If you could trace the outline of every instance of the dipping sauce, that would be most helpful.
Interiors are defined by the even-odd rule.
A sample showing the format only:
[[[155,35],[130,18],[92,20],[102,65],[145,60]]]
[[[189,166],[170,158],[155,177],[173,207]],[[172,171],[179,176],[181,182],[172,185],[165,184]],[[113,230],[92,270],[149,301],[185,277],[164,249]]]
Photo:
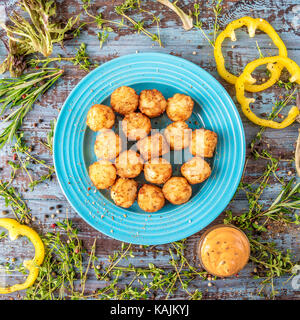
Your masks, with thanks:
[[[247,236],[239,229],[231,225],[217,225],[206,231],[202,236],[199,243],[198,254],[201,263],[204,269],[211,274],[220,277],[227,277],[238,273],[248,262],[250,254],[250,245]]]

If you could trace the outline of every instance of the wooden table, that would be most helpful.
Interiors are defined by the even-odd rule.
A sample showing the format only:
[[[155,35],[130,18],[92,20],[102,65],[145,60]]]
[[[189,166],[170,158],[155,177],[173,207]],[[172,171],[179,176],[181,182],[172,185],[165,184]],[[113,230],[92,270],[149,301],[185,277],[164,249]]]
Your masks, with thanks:
[[[69,41],[63,49],[56,47],[56,52],[66,56],[74,55],[75,49],[81,41],[86,43],[88,52],[92,59],[100,64],[123,55],[142,52],[164,52],[182,57],[199,65],[219,80],[236,102],[234,87],[221,79],[217,73],[212,48],[198,30],[184,31],[178,18],[170,11],[161,5],[149,0],[147,8],[161,15],[161,35],[164,47],[160,48],[144,36],[123,30],[118,34],[110,35],[106,44],[100,50],[95,27],[91,26],[76,40]],[[97,255],[104,261],[112,251],[120,248],[121,243],[98,232],[85,223],[71,207],[62,192],[56,179],[41,184],[32,192],[27,190],[28,179],[26,173],[18,175],[15,185],[27,201],[33,215],[37,220],[31,224],[41,233],[47,232],[56,221],[64,219],[68,209],[68,215],[80,230],[80,236],[87,247],[91,246],[93,239],[97,237]],[[289,57],[300,64],[300,5],[296,5],[297,0],[264,0],[244,1],[226,0],[220,20],[222,30],[228,22],[243,16],[261,17],[270,22],[277,31],[288,48]],[[50,127],[50,121],[58,116],[59,111],[70,92],[86,73],[78,68],[65,64],[65,74],[58,84],[44,96],[27,116],[23,126],[27,141],[34,146],[34,152],[48,163],[52,163],[52,158],[48,151],[38,143],[38,139],[45,139]],[[206,281],[193,281],[192,285],[202,291],[204,299],[259,299],[257,292],[260,280],[254,280],[252,274],[254,265],[250,262],[239,276],[224,280],[216,280],[211,288]],[[226,63],[233,71],[240,72],[247,62],[259,58],[255,40],[259,42],[260,49],[267,54],[274,52],[274,46],[268,37],[260,32],[251,40],[245,32],[238,32],[238,42],[233,45],[229,41],[225,42],[223,51],[227,53]],[[269,150],[274,156],[289,159],[293,158],[299,124],[295,124],[285,129],[276,131],[269,128],[264,134],[263,143],[270,146]],[[279,234],[269,235],[270,241],[275,240],[281,249],[292,249],[299,259],[299,228],[290,228]],[[168,263],[169,255],[154,256],[152,252],[134,245],[135,258],[131,261],[136,265],[147,266],[150,261],[163,268],[172,268]],[[276,288],[279,292],[277,299],[300,299],[300,291],[293,290],[290,283],[285,283],[287,276],[276,280]],[[250,158],[245,173],[245,181],[253,181],[262,174],[267,162]],[[79,0],[57,1],[60,15],[66,17],[79,13],[81,9]],[[263,98],[256,103],[260,113],[270,110],[273,102],[280,93],[272,89],[263,93]],[[203,27],[206,32],[212,32],[213,18],[212,10],[206,1],[200,1]],[[10,255],[11,250],[21,258],[32,252],[32,248],[25,246],[0,246],[0,256],[2,260]],[[0,151],[1,179],[8,179],[10,170],[6,165],[7,161],[12,159],[10,148],[6,147]],[[101,8],[105,17],[115,19],[112,2],[118,5],[121,1],[98,0],[93,9]],[[234,203],[227,206],[236,214],[242,213],[248,207],[244,192],[239,192]],[[240,111],[245,130],[247,146],[258,130],[258,127],[247,120]],[[271,185],[262,197],[262,202],[269,203],[280,190],[279,183],[272,179]],[[280,165],[279,177],[295,176],[294,163],[282,161]],[[194,263],[194,250],[198,240],[203,231],[188,238],[187,257]],[[193,8],[193,0],[178,1],[186,11]],[[97,281],[93,278],[87,281],[88,290],[93,291],[97,286]],[[186,297],[183,291],[179,290],[175,295],[175,299],[182,299]],[[35,175],[40,175],[45,172],[35,164]],[[19,294],[11,294],[0,299],[20,298]],[[211,225],[221,222],[225,215],[221,214]],[[0,50],[1,61],[5,54],[3,46]],[[12,6],[15,1],[1,1]],[[0,209],[4,208],[4,202],[0,198]],[[63,205],[61,210],[54,209],[57,205]],[[162,248],[169,248],[165,244]]]

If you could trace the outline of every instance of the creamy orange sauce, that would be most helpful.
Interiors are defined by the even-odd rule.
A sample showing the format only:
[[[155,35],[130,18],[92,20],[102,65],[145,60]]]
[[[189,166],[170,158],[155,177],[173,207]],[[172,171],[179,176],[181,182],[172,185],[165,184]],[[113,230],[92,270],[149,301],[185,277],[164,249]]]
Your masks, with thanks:
[[[250,246],[247,238],[242,232],[235,228],[228,226],[218,227],[208,232],[200,243],[199,254],[204,268],[210,273],[217,276],[224,277],[230,276],[235,274],[241,270],[245,266],[248,261],[250,253]]]

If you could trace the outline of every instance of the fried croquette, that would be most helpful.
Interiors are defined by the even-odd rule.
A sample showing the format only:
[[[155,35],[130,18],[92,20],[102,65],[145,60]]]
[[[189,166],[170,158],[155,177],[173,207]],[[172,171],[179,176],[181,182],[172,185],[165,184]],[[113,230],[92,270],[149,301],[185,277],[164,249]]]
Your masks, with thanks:
[[[129,150],[122,152],[116,160],[115,164],[117,169],[117,173],[120,177],[125,178],[132,178],[136,177],[140,174],[143,169],[143,161],[140,155],[134,151],[132,150]]]
[[[197,129],[192,132],[190,146],[190,151],[194,156],[203,157],[213,157],[214,151],[216,147],[217,143],[217,134],[214,132],[209,130],[203,129]]]
[[[113,126],[115,122],[115,115],[112,109],[108,106],[99,104],[96,104],[92,106],[88,112],[87,117],[86,123],[89,128],[93,131],[99,131],[103,129],[111,129]]]
[[[116,169],[114,165],[110,162],[106,160],[101,160],[96,162],[89,166],[89,175],[91,180],[97,189],[106,189],[110,187],[114,184],[116,177]]]
[[[143,139],[138,141],[137,146],[142,156],[145,160],[156,158],[165,154],[169,152],[169,146],[166,141],[163,135],[159,133],[155,133],[155,134],[148,136]]]
[[[172,150],[180,150],[185,148],[189,146],[191,133],[192,131],[185,122],[181,121],[176,121],[167,126],[164,132],[166,139],[170,146]]]
[[[139,205],[141,209],[147,212],[155,212],[159,210],[163,207],[165,203],[165,199],[162,190],[158,187],[153,185],[145,184],[144,184],[138,193],[138,205]]]
[[[132,179],[120,178],[118,178],[113,186],[112,185],[111,192],[111,197],[116,205],[121,206],[119,207],[127,208],[131,207],[135,200],[137,196],[137,189],[138,185],[136,181]]]
[[[162,184],[166,182],[172,175],[172,167],[170,163],[165,159],[161,158],[154,158],[156,159],[149,160],[144,166],[144,171],[145,179],[149,182],[157,184]]]
[[[139,102],[139,97],[136,93],[134,89],[126,86],[122,86],[118,88],[111,94],[111,105],[114,111],[123,115],[125,115],[135,111],[137,109]]]
[[[133,112],[125,116],[122,122],[122,129],[125,135],[126,137],[127,135],[128,140],[139,140],[145,137],[150,133],[151,129],[151,122],[149,118],[143,114],[138,112]]]
[[[139,106],[140,111],[144,114],[151,118],[157,117],[164,113],[166,109],[167,105],[167,102],[161,92],[155,89],[151,90],[144,90],[140,93]]]
[[[119,154],[121,151],[122,147],[122,143],[120,138],[118,134],[116,134],[111,130],[105,130],[100,132],[96,139],[94,147],[94,151],[98,159],[110,160],[116,158]]]
[[[189,96],[182,94],[177,93],[172,97],[168,99],[166,111],[169,118],[173,121],[186,121],[191,115],[193,110],[194,104],[194,103],[190,96]]]
[[[194,157],[188,161],[181,166],[181,174],[187,179],[190,184],[195,184],[200,183],[207,179],[211,174],[211,169],[209,164],[203,159],[199,157]]]
[[[165,183],[162,189],[164,195],[167,200],[173,204],[178,205],[185,203],[189,200],[192,194],[192,189],[190,185],[187,180],[183,177],[172,177]]]

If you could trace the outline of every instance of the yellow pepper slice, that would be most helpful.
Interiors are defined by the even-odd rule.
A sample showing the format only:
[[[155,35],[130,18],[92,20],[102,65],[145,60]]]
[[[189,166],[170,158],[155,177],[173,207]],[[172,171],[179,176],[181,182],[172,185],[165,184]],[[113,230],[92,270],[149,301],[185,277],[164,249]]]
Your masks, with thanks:
[[[16,291],[23,290],[33,285],[33,284],[38,276],[39,271],[39,267],[42,263],[44,259],[45,252],[44,248],[44,244],[39,236],[34,230],[27,226],[21,224],[14,219],[4,218],[0,218],[0,226],[8,230],[9,237],[12,241],[17,239],[20,236],[25,236],[31,241],[35,248],[35,257],[31,260],[24,260],[23,264],[25,268],[29,270],[28,276],[25,282],[21,284],[16,284],[12,286],[8,287],[0,287],[0,294],[8,294]]]
[[[217,68],[218,72],[223,79],[232,84],[236,83],[238,77],[232,74],[226,70],[225,65],[225,61],[222,52],[222,44],[226,37],[231,38],[232,41],[236,41],[235,30],[244,26],[248,27],[248,32],[250,37],[254,37],[256,29],[258,29],[266,33],[272,40],[279,50],[279,56],[287,57],[287,50],[285,45],[272,26],[266,21],[260,18],[255,19],[251,17],[246,16],[237,20],[235,20],[228,24],[224,31],[220,33],[216,40],[215,44],[214,53]],[[246,84],[245,89],[250,92],[258,92],[266,89],[272,86],[277,80],[280,76],[283,66],[278,64],[274,65],[270,64],[267,67],[271,74],[269,79],[265,82],[258,85]]]
[[[281,129],[286,127],[293,123],[297,117],[300,113],[298,107],[294,106],[291,108],[287,116],[281,123],[274,121],[260,118],[254,114],[251,110],[249,104],[255,102],[255,99],[245,97],[245,85],[250,83],[251,85],[257,81],[250,75],[257,67],[265,64],[269,64],[278,63],[284,67],[288,70],[291,76],[289,80],[296,83],[300,84],[300,68],[297,63],[286,57],[274,56],[272,57],[268,57],[255,60],[249,63],[245,68],[243,72],[239,77],[236,82],[235,86],[236,90],[236,96],[238,101],[241,105],[243,112],[248,119],[254,123],[261,126],[268,127],[276,129]]]

